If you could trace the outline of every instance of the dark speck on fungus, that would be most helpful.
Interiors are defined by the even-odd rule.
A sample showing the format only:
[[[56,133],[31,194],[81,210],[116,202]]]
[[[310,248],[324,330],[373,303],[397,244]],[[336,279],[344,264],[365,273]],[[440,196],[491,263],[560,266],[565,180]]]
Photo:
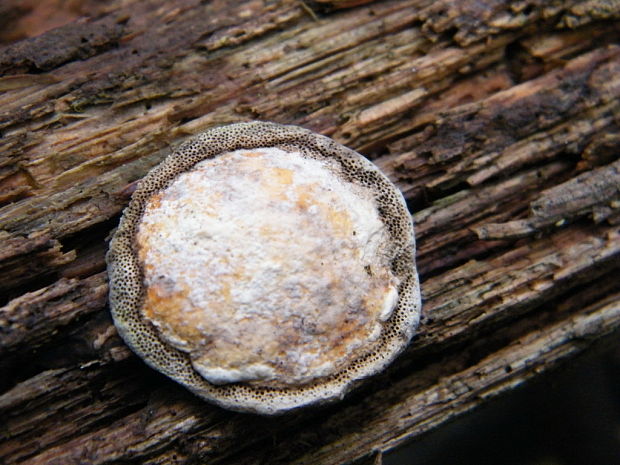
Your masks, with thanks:
[[[340,399],[357,382],[380,371],[398,355],[410,341],[420,318],[420,295],[414,257],[415,248],[412,222],[401,193],[369,160],[325,137],[298,127],[259,122],[233,124],[209,130],[188,141],[140,181],[113,237],[107,257],[112,315],[120,334],[132,349],[150,365],[203,398],[229,409],[268,414],[281,413],[298,407]]]

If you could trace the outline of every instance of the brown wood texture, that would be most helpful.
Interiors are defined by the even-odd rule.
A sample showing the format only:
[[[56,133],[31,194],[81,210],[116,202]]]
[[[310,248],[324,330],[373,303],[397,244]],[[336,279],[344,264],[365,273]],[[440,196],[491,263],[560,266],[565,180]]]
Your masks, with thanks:
[[[150,0],[49,2],[11,1],[0,7],[3,41],[16,41],[0,49],[0,432],[0,464],[63,464],[309,464],[376,463],[384,453],[591,348],[615,342],[620,326],[620,7],[618,0],[519,1],[491,0],[408,0],[352,2]],[[371,379],[339,403],[272,418],[228,412],[203,402],[146,366],[123,345],[108,314],[104,257],[108,239],[136,181],[187,137],[218,124],[254,119],[296,124],[330,136],[372,158],[404,192],[415,220],[424,303],[422,326],[410,347],[385,373]]]

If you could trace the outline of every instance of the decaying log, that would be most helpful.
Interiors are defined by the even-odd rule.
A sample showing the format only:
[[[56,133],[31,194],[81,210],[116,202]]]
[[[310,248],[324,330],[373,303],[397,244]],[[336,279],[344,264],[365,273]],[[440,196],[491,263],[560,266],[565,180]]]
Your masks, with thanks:
[[[4,41],[22,39],[0,48],[0,404],[0,464],[136,463],[307,464],[366,463],[535,376],[617,338],[620,325],[620,3],[615,0],[527,1],[481,0],[418,0],[319,2],[249,0],[238,2],[215,0],[76,2],[72,11],[54,10],[55,2],[11,2],[1,7]],[[385,373],[370,380],[339,403],[273,418],[227,412],[203,402],[146,366],[120,341],[108,313],[104,256],[110,234],[130,196],[134,183],[188,136],[219,124],[254,119],[296,124],[330,136],[372,158],[404,192],[414,217],[424,300],[423,322],[413,344]]]

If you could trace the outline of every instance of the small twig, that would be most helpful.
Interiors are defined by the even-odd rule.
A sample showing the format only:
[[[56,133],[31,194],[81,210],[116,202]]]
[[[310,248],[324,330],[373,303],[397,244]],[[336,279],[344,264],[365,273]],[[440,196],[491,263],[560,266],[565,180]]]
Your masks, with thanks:
[[[318,22],[320,20],[319,19],[315,12],[302,0],[298,0],[298,2],[303,9],[309,14],[314,21]]]

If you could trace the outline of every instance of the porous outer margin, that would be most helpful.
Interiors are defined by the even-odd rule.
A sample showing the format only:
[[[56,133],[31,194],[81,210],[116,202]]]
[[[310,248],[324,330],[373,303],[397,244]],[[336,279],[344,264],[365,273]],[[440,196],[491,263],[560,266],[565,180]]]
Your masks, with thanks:
[[[418,277],[415,265],[415,244],[412,221],[402,194],[375,165],[359,154],[325,137],[296,126],[256,121],[227,125],[211,129],[187,141],[144,177],[139,183],[113,237],[106,257],[110,287],[110,306],[113,319],[121,337],[147,364],[183,385],[200,397],[228,409],[264,414],[276,414],[307,405],[323,403],[340,399],[359,381],[382,370],[405,348],[411,339],[419,322],[421,305]],[[386,224],[393,249],[392,271],[400,280],[398,302],[390,318],[384,325],[379,345],[374,351],[359,358],[337,374],[298,387],[276,388],[261,388],[242,383],[213,385],[200,376],[193,368],[189,356],[163,341],[152,324],[142,318],[140,312],[143,299],[143,276],[135,251],[135,235],[147,201],[154,194],[167,187],[178,174],[189,170],[198,162],[228,152],[241,149],[257,149],[265,147],[276,147],[286,151],[298,150],[305,156],[335,160],[341,165],[343,174],[348,181],[373,189],[381,220]]]

